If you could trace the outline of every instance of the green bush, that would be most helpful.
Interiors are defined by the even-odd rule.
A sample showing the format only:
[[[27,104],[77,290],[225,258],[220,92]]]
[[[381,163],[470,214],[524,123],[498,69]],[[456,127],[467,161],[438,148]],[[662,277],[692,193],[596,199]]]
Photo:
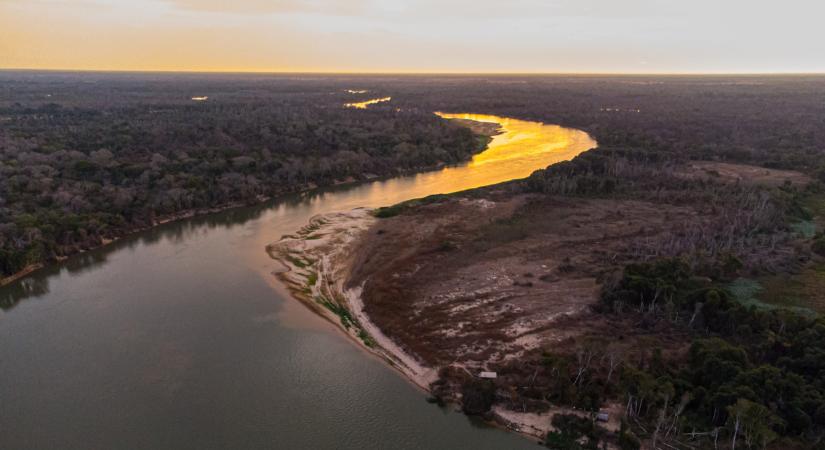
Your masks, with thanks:
[[[563,450],[597,449],[600,441],[606,433],[604,429],[598,427],[592,419],[587,417],[583,417],[573,414],[555,414],[551,422],[557,431],[549,432],[545,440],[545,446],[552,449]]]
[[[465,382],[462,386],[462,411],[468,415],[483,415],[490,411],[495,399],[495,385],[489,380],[474,379]]]
[[[377,209],[373,212],[373,215],[378,218],[390,218],[396,216],[402,212],[405,208],[404,203],[386,207],[381,207]]]

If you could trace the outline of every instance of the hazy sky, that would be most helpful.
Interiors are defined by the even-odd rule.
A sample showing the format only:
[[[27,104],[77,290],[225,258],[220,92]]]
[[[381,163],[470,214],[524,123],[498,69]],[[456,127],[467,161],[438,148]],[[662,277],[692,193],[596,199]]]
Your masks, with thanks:
[[[825,72],[825,2],[818,0],[507,0],[223,0],[0,0],[0,68],[29,68],[153,70],[425,72]]]

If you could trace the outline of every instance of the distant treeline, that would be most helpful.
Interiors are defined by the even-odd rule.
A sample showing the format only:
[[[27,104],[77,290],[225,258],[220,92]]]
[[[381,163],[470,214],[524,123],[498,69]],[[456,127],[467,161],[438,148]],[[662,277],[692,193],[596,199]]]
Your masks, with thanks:
[[[501,76],[492,78],[442,78],[423,87],[411,82],[393,93],[394,104],[452,112],[470,111],[508,116],[576,127],[590,132],[602,147],[628,147],[665,152],[685,158],[747,162],[774,168],[803,170],[811,174],[825,167],[821,154],[825,148],[825,76],[548,76],[514,77]]]

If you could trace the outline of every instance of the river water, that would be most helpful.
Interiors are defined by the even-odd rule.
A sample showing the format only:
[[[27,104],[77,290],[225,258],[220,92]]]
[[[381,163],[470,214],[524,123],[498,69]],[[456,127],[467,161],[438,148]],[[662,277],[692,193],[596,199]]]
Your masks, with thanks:
[[[581,131],[492,116],[456,115],[464,118],[501,123],[505,132],[495,137],[488,150],[461,166],[412,176],[308,193],[259,205],[166,224],[42,270],[0,289],[0,303],[13,306],[0,313],[0,449],[107,449],[314,448],[409,449],[430,448],[463,449],[535,448],[535,443],[514,434],[476,424],[463,415],[425,403],[425,395],[384,364],[352,344],[333,327],[287,296],[271,274],[276,264],[265,253],[265,245],[301,227],[315,214],[364,206],[381,206],[432,194],[453,192],[521,177],[595,146],[595,141]]]

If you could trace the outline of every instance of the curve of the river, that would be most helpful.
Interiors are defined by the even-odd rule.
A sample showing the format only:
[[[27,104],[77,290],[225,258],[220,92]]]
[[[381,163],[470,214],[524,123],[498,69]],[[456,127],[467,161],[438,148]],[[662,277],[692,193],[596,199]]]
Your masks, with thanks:
[[[364,206],[374,207],[437,193],[448,193],[522,177],[595,146],[595,142],[584,132],[538,123],[489,116],[441,114],[446,118],[457,117],[501,123],[504,132],[494,137],[488,149],[466,164],[413,176],[313,192],[260,205],[166,224],[50,267],[0,289],[0,302],[17,305],[0,313],[0,448],[28,449],[39,448],[172,448],[176,449],[245,448],[447,448],[454,449],[535,448],[535,443],[496,429],[475,425],[463,416],[425,403],[423,394],[381,363],[344,339],[331,326],[288,297],[270,274],[275,267],[263,247],[302,226],[315,214]]]

